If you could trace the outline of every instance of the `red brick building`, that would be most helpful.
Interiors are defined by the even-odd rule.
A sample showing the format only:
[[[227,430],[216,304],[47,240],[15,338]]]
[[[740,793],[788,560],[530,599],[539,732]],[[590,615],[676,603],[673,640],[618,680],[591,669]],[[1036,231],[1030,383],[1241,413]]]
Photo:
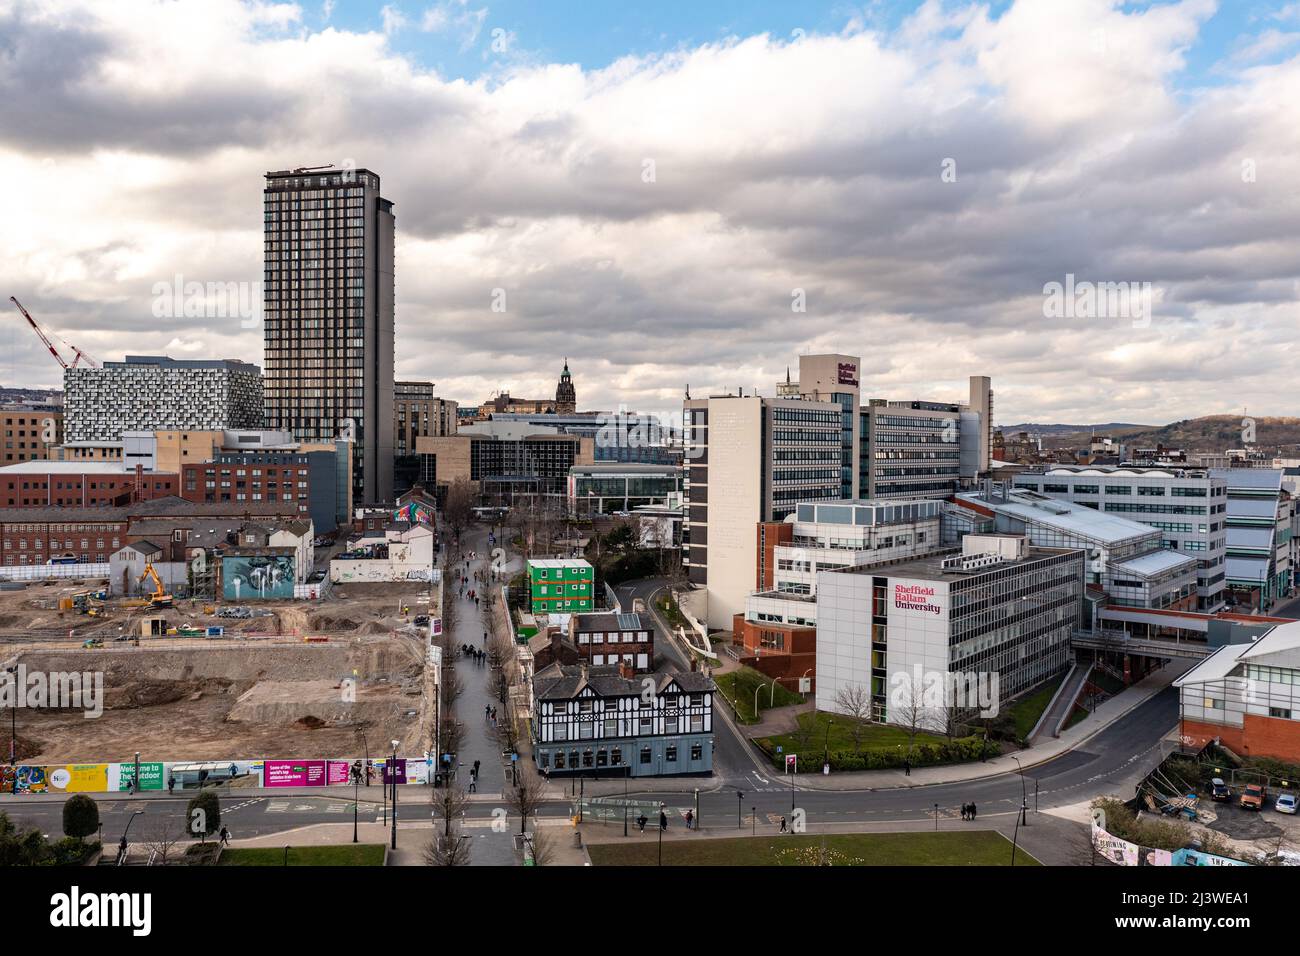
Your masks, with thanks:
[[[195,522],[208,518],[255,518],[292,520],[299,517],[295,505],[270,502],[194,503],[173,496],[141,501],[121,506],[73,507],[0,507],[0,566],[43,565],[53,560],[70,559],[78,563],[104,563],[121,547],[147,539],[163,547],[166,561],[184,560],[187,539]]]
[[[0,508],[68,508],[124,505],[133,502],[177,495],[178,478],[176,474],[123,470],[121,463],[69,462],[55,462],[42,460],[0,467]]]

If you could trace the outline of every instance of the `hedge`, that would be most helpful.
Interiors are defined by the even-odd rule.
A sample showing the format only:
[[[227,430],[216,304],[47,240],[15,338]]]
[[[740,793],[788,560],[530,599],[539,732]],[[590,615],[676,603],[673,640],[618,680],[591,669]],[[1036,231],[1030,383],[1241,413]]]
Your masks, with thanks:
[[[912,749],[910,763],[912,768],[979,760],[983,751],[989,757],[998,756],[1001,747],[994,741],[985,742],[981,735],[947,740],[939,744],[918,744]],[[832,772],[851,772],[869,770],[902,769],[907,762],[907,754],[890,751],[868,751],[857,753],[850,751],[830,751],[828,757]],[[822,769],[822,757],[814,752],[808,760],[800,762],[799,773],[820,773]],[[784,755],[769,754],[775,768],[784,772]]]

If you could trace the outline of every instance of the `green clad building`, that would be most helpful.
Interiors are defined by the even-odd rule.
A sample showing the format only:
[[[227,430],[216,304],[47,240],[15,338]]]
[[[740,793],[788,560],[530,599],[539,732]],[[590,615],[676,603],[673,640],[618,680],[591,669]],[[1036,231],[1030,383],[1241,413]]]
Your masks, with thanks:
[[[594,569],[590,563],[581,559],[535,559],[528,562],[532,613],[570,613],[589,612],[594,610]]]

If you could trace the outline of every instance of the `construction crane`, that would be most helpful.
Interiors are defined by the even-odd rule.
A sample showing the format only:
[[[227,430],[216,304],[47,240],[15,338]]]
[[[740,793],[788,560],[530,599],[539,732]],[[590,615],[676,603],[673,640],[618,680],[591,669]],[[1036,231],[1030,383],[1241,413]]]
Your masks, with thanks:
[[[70,366],[54,346],[45,332],[16,298],[11,295],[10,300],[17,308],[44,344],[49,351],[64,369],[76,368],[81,361],[92,367],[98,367],[97,362],[89,355],[76,346],[59,337],[61,342],[74,352],[74,359]]]

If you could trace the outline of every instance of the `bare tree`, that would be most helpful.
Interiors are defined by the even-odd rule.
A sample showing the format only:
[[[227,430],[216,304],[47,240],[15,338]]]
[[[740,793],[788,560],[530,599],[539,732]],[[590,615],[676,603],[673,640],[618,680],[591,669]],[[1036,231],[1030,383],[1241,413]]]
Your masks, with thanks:
[[[471,841],[469,837],[458,832],[451,833],[435,833],[424,847],[422,853],[425,865],[453,867],[469,865]]]
[[[889,709],[895,723],[903,727],[908,733],[908,748],[907,759],[910,764],[915,748],[916,737],[929,728],[931,717],[924,700],[924,684],[919,678],[900,674],[894,676],[903,680],[897,680],[891,692],[889,703]]]
[[[526,833],[528,817],[535,815],[545,801],[545,783],[535,770],[520,766],[517,785],[507,789],[507,796],[509,807],[521,816],[521,833]]]
[[[458,753],[464,739],[465,731],[464,724],[453,717],[449,714],[445,714],[441,722],[441,739],[440,752],[445,753]]]
[[[448,487],[443,506],[443,521],[452,532],[454,539],[459,539],[461,534],[473,519],[474,493],[470,480],[462,477],[453,481]]]
[[[553,864],[557,850],[557,843],[553,830],[535,824],[529,839],[533,859],[535,866],[546,866]]]
[[[446,837],[451,835],[455,824],[459,821],[469,804],[468,794],[462,787],[453,785],[448,781],[443,787],[433,789],[430,799],[434,818],[443,821],[443,832]]]
[[[180,818],[172,817],[155,816],[144,824],[142,836],[139,841],[152,859],[152,865],[167,865],[176,863],[179,856],[183,855],[184,850],[177,845],[187,840]]]
[[[872,703],[870,691],[864,684],[846,684],[837,690],[834,696],[835,710],[849,718],[848,725],[849,733],[854,743],[855,753],[860,753],[862,739],[866,732],[866,726],[872,715]]]

